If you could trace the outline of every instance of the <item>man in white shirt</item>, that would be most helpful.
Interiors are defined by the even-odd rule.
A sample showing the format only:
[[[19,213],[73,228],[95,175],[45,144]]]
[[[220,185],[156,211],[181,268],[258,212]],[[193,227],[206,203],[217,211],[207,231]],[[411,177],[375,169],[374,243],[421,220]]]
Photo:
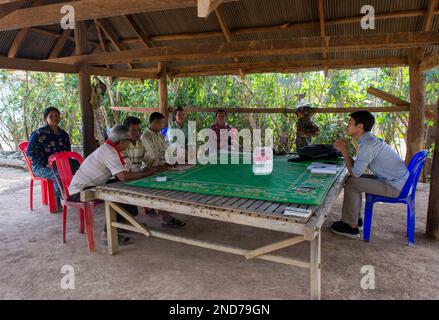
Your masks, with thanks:
[[[147,168],[140,172],[128,172],[123,158],[121,152],[125,151],[130,142],[129,128],[124,125],[116,125],[111,130],[105,143],[87,157],[74,176],[69,187],[70,195],[69,200],[80,202],[80,192],[86,189],[96,186],[104,185],[109,182],[110,178],[114,176],[121,181],[127,181],[141,179],[155,173],[155,170]],[[118,204],[135,217],[138,213],[137,207],[125,204]],[[130,239],[119,233],[119,244],[123,245]],[[101,237],[102,242],[106,242],[106,225]],[[118,214],[118,221],[122,222],[123,220]]]
[[[343,156],[350,175],[345,184],[344,189],[344,196],[341,220],[333,223],[330,230],[339,235],[359,240],[360,236],[359,228],[364,224],[361,218],[362,200],[362,193],[368,193],[395,198],[399,195],[409,177],[409,173],[403,161],[390,146],[372,134],[371,131],[375,123],[375,118],[369,111],[357,111],[350,114],[350,119],[346,130],[348,135],[358,142],[360,146],[357,152],[355,161],[349,153],[347,142],[342,140],[336,140],[334,146]],[[370,169],[373,175],[368,174],[364,174],[366,169]]]
[[[161,130],[165,127],[165,118],[160,112],[153,112],[149,119],[149,126],[140,138],[145,150],[145,161],[149,167],[159,170],[163,170],[171,166],[166,163],[165,154],[169,144],[166,142],[165,137],[161,134]],[[162,227],[179,228],[183,227],[185,223],[173,217],[168,213],[161,210],[160,213],[163,220]]]
[[[160,112],[155,112],[150,115],[149,121],[149,126],[140,138],[145,150],[145,161],[149,167],[155,167],[166,166],[165,153],[168,147],[165,137],[161,134],[161,130],[165,127],[165,118]]]
[[[141,121],[139,118],[133,116],[129,116],[125,118],[123,124],[129,128],[130,136],[130,143],[125,151],[121,152],[124,159],[127,164],[128,171],[133,172],[137,172],[141,171],[142,167],[145,167],[146,165],[144,161],[145,155],[145,150],[140,140],[141,132],[141,127],[140,129]]]

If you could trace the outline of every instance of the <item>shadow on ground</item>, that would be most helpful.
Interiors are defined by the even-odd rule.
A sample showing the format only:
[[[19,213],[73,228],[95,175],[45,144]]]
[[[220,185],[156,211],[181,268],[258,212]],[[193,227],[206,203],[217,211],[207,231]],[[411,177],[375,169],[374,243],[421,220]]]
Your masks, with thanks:
[[[133,241],[114,256],[108,256],[105,247],[99,243],[99,234],[104,222],[104,212],[102,207],[95,212],[95,226],[97,249],[93,254],[87,251],[85,235],[78,233],[77,213],[72,210],[68,215],[67,244],[61,244],[61,214],[49,214],[46,207],[42,206],[39,186],[35,190],[35,211],[29,212],[29,179],[27,173],[19,169],[0,168],[0,281],[0,299],[309,299],[309,274],[307,270],[260,260],[246,261],[243,257],[156,239],[147,239],[141,235],[130,235]],[[417,195],[417,207],[416,246],[407,248],[405,232],[405,208],[401,205],[376,205],[371,243],[342,238],[331,233],[327,227],[340,216],[342,195],[337,201],[324,226],[322,240],[322,299],[439,299],[439,242],[432,242],[424,238],[429,185],[420,184]],[[180,216],[188,225],[182,230],[172,230],[176,234],[250,249],[285,238],[286,234],[184,216]],[[374,266],[375,273],[375,290],[363,290],[360,285],[362,277],[361,268],[366,265]],[[60,269],[65,265],[72,265],[76,274],[74,290],[63,290],[60,285],[63,275]],[[308,260],[309,252],[308,242],[294,247],[281,250],[277,254]],[[140,216],[141,220],[160,229],[159,219]]]

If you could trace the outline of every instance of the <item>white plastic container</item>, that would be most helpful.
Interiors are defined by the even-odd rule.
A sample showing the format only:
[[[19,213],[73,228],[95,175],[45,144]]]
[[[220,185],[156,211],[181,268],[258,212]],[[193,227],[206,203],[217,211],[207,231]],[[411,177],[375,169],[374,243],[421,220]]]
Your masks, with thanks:
[[[253,154],[253,173],[256,175],[268,175],[272,173],[273,167],[273,152],[272,148],[266,147],[258,147],[254,149]]]

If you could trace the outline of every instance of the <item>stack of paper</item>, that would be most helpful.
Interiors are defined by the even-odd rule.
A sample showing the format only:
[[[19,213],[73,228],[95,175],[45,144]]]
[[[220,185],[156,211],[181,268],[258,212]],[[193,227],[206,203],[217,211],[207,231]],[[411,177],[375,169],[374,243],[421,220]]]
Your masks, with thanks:
[[[299,218],[309,218],[313,213],[313,209],[316,207],[312,207],[308,209],[305,209],[293,207],[286,207],[283,213],[285,215],[293,216]]]
[[[335,174],[341,170],[343,168],[340,166],[335,165],[337,164],[322,163],[318,162],[314,162],[306,168],[312,173],[319,174]]]

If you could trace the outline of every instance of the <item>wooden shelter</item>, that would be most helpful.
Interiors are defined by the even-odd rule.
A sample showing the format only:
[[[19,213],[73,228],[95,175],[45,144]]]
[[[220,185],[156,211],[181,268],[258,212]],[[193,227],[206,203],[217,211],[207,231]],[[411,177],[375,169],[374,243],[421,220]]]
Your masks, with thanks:
[[[410,66],[410,103],[375,91],[382,99],[393,102],[396,106],[372,111],[405,111],[410,113],[407,137],[407,160],[423,147],[425,114],[436,117],[432,110],[425,110],[423,72],[439,65],[439,0],[433,0],[308,0],[123,0],[86,0],[70,1],[48,0],[0,0],[0,68],[50,72],[78,73],[83,126],[84,155],[93,151],[94,118],[91,103],[91,86],[90,75],[102,75],[120,78],[157,79],[159,83],[161,113],[167,114],[167,78],[218,75],[241,75],[268,72],[301,72],[315,70],[364,68],[390,66]],[[368,18],[362,9],[366,4],[374,15],[374,29],[363,29],[361,22]],[[76,22],[74,30],[61,28],[61,22],[72,11]],[[433,233],[439,238],[439,212],[436,212],[436,227]],[[347,111],[343,110],[322,110],[322,112]]]

